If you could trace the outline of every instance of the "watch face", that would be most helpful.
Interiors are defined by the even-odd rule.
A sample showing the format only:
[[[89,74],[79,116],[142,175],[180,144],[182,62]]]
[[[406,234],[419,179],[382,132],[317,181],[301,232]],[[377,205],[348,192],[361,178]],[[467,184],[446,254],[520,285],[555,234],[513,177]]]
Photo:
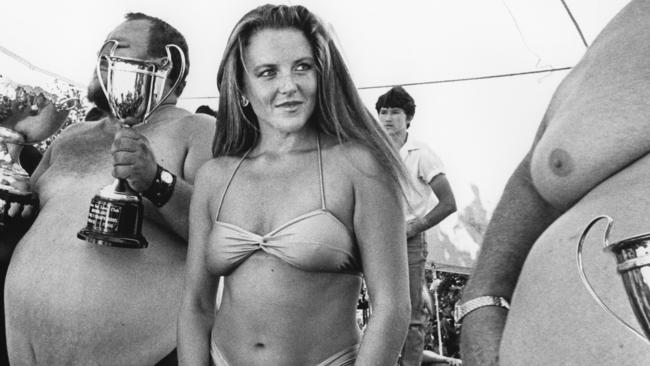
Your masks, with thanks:
[[[161,174],[161,181],[167,184],[171,184],[173,181],[173,177],[171,173],[167,171],[162,171]]]

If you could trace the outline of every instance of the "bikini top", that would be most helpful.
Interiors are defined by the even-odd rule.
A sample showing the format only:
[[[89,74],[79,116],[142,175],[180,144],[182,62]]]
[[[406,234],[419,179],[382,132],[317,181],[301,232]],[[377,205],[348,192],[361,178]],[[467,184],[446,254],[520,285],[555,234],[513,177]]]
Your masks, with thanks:
[[[321,208],[306,213],[292,219],[264,235],[257,234],[230,223],[219,221],[219,214],[227,191],[237,171],[249,153],[245,154],[235,168],[222,194],[213,228],[210,234],[210,245],[208,256],[209,265],[224,274],[229,274],[240,264],[255,252],[261,250],[299,269],[310,272],[327,272],[360,274],[360,262],[354,236],[347,227],[326,208],[320,142],[317,138],[317,147],[320,178]]]

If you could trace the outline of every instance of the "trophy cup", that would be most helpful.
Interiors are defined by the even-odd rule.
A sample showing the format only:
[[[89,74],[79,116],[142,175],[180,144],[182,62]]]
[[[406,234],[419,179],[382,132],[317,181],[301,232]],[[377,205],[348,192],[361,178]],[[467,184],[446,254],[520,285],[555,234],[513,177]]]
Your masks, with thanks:
[[[114,117],[119,119],[123,129],[144,123],[151,114],[170,96],[180,83],[185,70],[185,57],[180,47],[172,44],[165,46],[167,57],[160,60],[146,60],[115,56],[115,52],[118,46],[118,41],[108,40],[101,49],[112,44],[108,55],[100,55],[97,60],[96,73],[98,80],[111,108]],[[126,248],[145,248],[149,245],[141,232],[143,217],[143,206],[141,194],[133,190],[124,179],[117,179],[111,184],[104,187],[91,200],[86,227],[77,233],[77,237],[94,244]],[[169,91],[164,93],[165,84],[173,66],[171,51],[173,47],[180,55],[181,64],[178,77]],[[105,63],[106,83],[102,75],[102,67]]]
[[[633,236],[614,243],[609,243],[608,237],[614,219],[605,215],[601,215],[592,220],[586,227],[579,240],[577,248],[576,259],[581,280],[590,294],[602,308],[648,344],[650,343],[650,233]],[[616,258],[617,270],[621,277],[634,313],[643,331],[645,336],[629,325],[604,303],[596,293],[585,275],[582,258],[582,250],[584,239],[594,224],[602,219],[607,219],[607,225],[604,236],[604,250],[610,251]]]
[[[4,227],[8,218],[8,210],[11,203],[28,204],[35,202],[34,195],[30,189],[29,176],[20,164],[19,155],[24,145],[38,143],[48,138],[61,128],[67,117],[70,110],[79,106],[79,91],[70,85],[64,91],[57,79],[47,80],[42,87],[18,83],[0,74],[0,230]],[[62,98],[56,93],[63,94]]]

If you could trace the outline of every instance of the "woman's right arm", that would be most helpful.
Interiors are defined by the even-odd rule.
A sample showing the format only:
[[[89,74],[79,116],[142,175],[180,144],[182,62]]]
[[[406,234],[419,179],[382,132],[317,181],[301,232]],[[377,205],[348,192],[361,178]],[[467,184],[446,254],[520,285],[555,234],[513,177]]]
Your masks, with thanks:
[[[213,173],[216,169],[214,162],[210,161],[201,168],[197,174],[190,206],[189,240],[186,265],[186,274],[184,291],[178,318],[177,344],[178,348],[179,365],[196,365],[206,366],[210,364],[210,333],[214,321],[216,293],[218,282],[218,277],[209,273],[206,267],[205,262],[207,243],[212,224],[209,202],[212,202],[211,196],[214,186]]]

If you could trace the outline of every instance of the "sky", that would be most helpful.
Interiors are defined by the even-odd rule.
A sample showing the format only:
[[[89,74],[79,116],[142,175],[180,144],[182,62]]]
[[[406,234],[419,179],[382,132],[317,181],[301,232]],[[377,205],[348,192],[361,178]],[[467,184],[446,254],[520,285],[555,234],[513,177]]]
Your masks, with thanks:
[[[470,188],[473,183],[479,188],[484,206],[491,212],[497,203],[507,179],[526,152],[553,92],[568,71],[454,82],[439,81],[546,70],[573,66],[584,53],[585,47],[561,0],[387,0],[329,1],[306,0],[280,3],[304,5],[317,14],[329,25],[336,38],[364,102],[373,112],[376,99],[392,85],[405,84],[418,105],[409,135],[428,144],[443,160],[460,209],[474,198]],[[3,20],[0,24],[0,45],[39,67],[67,78],[82,86],[88,81],[95,65],[95,54],[108,33],[131,11],[140,11],[162,18],[180,30],[187,38],[190,49],[191,68],[187,86],[179,104],[192,111],[202,104],[217,106],[216,72],[227,38],[232,28],[245,12],[266,2],[247,0],[228,1],[200,0],[169,1],[127,0],[98,1],[94,0],[34,0],[9,2],[3,6]],[[629,1],[625,0],[565,0],[589,45],[603,27]],[[456,239],[474,258],[479,244],[464,237]],[[453,232],[456,225],[454,216],[442,223],[445,230]],[[0,70],[6,66],[0,56]]]

